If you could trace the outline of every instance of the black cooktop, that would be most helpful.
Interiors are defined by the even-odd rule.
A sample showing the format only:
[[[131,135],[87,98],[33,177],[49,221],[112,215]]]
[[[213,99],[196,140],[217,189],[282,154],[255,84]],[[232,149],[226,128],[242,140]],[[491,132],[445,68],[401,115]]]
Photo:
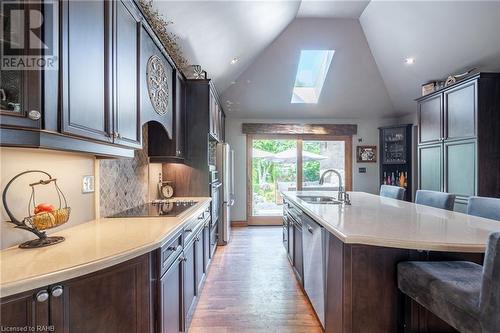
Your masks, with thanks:
[[[173,202],[163,201],[159,201],[151,203],[143,204],[111,216],[109,217],[156,217],[160,216],[173,217],[180,215],[180,214],[196,204],[196,201],[177,201]]]

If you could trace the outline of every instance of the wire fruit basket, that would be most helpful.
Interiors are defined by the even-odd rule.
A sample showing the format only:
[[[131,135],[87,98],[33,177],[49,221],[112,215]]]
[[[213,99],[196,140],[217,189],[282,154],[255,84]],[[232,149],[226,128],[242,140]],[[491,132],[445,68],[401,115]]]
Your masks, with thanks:
[[[32,232],[40,238],[19,244],[19,248],[34,248],[47,246],[59,243],[64,241],[64,237],[58,236],[47,237],[45,230],[59,226],[65,223],[69,220],[71,209],[67,204],[66,198],[57,184],[57,179],[52,177],[49,173],[39,170],[28,170],[17,175],[11,179],[5,188],[2,197],[3,203],[7,214],[11,220],[7,222],[15,224],[17,228]],[[31,194],[28,205],[28,215],[20,221],[13,215],[7,204],[7,193],[9,188],[14,181],[20,177],[29,173],[40,173],[45,175],[49,179],[41,179],[40,181],[28,184],[31,188]],[[49,204],[37,204],[36,193],[36,187],[45,185],[53,185],[57,194],[59,206],[56,208]]]

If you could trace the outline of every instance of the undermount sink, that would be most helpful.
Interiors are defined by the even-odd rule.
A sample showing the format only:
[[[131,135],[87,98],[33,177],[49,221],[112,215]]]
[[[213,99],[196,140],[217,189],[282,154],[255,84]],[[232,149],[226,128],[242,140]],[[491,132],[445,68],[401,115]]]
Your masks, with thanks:
[[[324,196],[304,195],[297,195],[298,198],[308,203],[317,204],[340,204],[342,203],[335,198],[330,196]]]

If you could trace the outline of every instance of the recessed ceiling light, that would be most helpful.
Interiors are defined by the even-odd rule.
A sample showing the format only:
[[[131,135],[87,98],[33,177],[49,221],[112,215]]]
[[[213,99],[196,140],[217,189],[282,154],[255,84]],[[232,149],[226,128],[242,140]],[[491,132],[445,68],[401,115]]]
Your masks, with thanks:
[[[411,57],[408,57],[407,59],[406,57],[404,61],[406,63],[404,64],[411,65],[415,63],[415,58]]]
[[[238,59],[240,58],[237,57],[233,58],[230,62],[231,64],[235,64],[240,60]]]

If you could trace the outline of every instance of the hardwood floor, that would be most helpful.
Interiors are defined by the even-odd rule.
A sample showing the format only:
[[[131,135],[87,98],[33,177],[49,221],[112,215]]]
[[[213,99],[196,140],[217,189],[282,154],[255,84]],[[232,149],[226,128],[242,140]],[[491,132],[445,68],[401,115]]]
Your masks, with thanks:
[[[209,271],[205,286],[202,292],[191,324],[190,333],[228,333],[233,332],[242,333],[277,332],[306,333],[323,332],[310,304],[300,288],[294,275],[282,245],[282,227],[240,227],[233,229],[231,242],[226,246],[218,248]]]

